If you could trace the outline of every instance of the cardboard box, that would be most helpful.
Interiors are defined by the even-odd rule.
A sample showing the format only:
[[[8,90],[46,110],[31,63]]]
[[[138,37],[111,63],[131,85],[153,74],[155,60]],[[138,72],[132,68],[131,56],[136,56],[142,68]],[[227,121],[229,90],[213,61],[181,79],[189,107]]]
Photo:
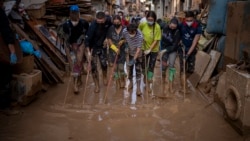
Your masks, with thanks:
[[[30,97],[34,95],[40,91],[41,91],[42,87],[42,72],[39,70],[34,70],[30,73],[23,73],[18,75],[14,74],[13,76],[12,87],[12,98],[16,100],[21,103],[28,97]]]

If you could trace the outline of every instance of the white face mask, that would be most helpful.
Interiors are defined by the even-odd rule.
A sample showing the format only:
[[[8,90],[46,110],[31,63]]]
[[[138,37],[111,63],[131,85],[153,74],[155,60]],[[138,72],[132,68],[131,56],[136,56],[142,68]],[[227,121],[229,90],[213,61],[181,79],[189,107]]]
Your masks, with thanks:
[[[72,25],[75,26],[77,25],[79,21],[71,21]]]
[[[130,34],[128,35],[132,38],[135,37],[136,34]]]
[[[147,21],[148,25],[152,26],[154,23],[154,22]]]
[[[193,24],[193,20],[192,22],[186,22],[187,25],[190,26]]]

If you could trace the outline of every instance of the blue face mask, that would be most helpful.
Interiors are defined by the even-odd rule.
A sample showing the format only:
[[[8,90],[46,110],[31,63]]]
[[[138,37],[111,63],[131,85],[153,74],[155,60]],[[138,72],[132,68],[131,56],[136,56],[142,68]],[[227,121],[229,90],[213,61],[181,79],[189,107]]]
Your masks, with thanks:
[[[152,26],[154,23],[154,22],[147,21],[148,25]]]

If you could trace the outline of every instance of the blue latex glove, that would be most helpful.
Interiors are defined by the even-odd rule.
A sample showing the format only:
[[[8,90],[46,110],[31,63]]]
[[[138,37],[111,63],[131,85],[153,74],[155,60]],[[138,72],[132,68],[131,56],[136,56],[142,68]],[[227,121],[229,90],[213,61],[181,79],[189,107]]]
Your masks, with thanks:
[[[133,59],[129,61],[128,66],[132,66],[137,62]]]
[[[42,56],[41,55],[40,51],[38,50],[34,51],[33,53],[37,58],[41,59]]]
[[[16,64],[17,62],[17,57],[15,53],[11,53],[10,56],[10,63],[12,64]]]

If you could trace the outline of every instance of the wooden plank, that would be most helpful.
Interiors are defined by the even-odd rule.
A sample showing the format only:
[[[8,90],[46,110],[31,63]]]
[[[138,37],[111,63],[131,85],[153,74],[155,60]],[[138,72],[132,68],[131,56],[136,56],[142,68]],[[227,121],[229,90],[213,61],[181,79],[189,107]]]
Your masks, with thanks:
[[[198,51],[196,55],[195,70],[193,74],[190,74],[192,75],[188,78],[191,83],[194,87],[197,87],[198,83],[199,83],[201,78],[205,71],[209,63],[211,58],[210,55],[209,55],[206,53],[202,51]]]
[[[210,79],[213,72],[215,68],[216,67],[221,55],[221,53],[217,51],[213,50],[211,50],[211,52],[209,54],[211,58],[211,59],[207,68],[205,71],[205,72],[202,77],[200,81],[200,83],[204,83],[208,81]]]
[[[68,63],[66,62],[65,61],[62,57],[61,58],[55,50],[55,48],[52,43],[51,43],[42,35],[37,27],[38,23],[37,25],[34,21],[29,21],[27,22],[30,27],[35,33],[42,41],[46,46],[44,46],[48,48],[48,52],[47,52],[48,54],[51,58],[57,67],[62,70],[65,70],[66,66],[68,66]]]

